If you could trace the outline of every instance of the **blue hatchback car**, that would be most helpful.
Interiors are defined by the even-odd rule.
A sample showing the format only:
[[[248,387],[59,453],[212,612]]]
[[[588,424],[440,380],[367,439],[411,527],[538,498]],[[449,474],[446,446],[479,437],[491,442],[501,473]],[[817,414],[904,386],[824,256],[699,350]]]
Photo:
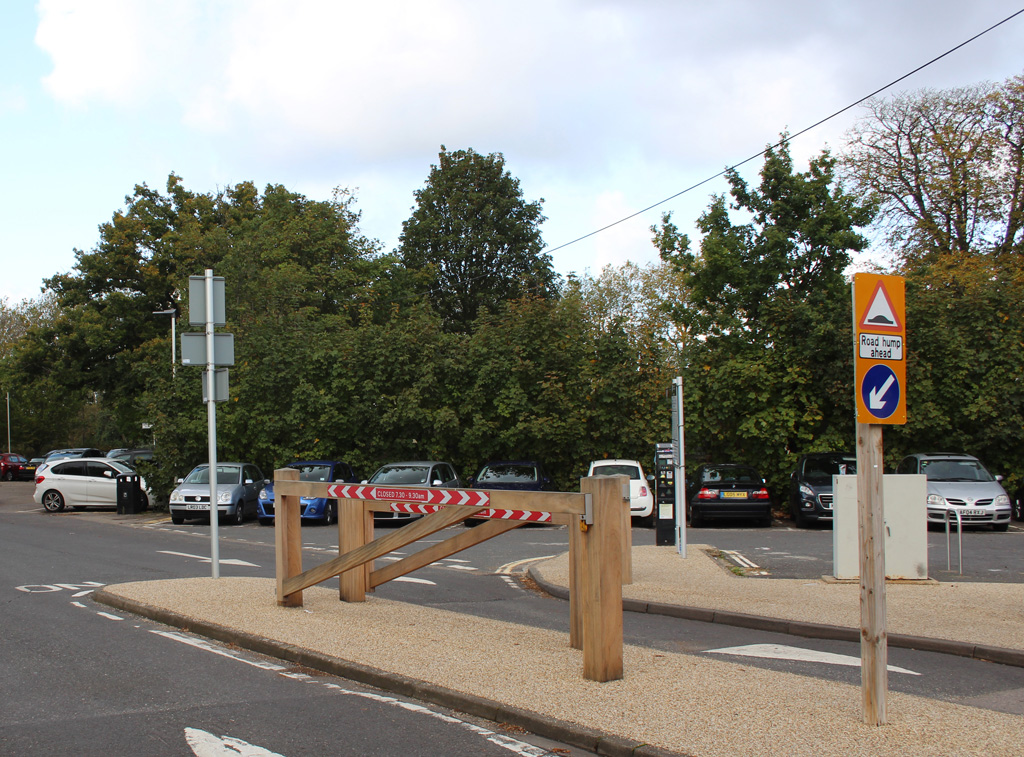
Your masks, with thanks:
[[[325,460],[310,460],[291,463],[284,467],[298,469],[300,481],[319,482],[334,482],[355,483],[359,481],[351,466],[345,462]],[[308,497],[301,497],[301,519],[323,524],[337,523],[337,501],[333,499]],[[274,486],[272,480],[260,493],[258,501],[258,522],[265,526],[273,525],[275,520],[274,493]]]

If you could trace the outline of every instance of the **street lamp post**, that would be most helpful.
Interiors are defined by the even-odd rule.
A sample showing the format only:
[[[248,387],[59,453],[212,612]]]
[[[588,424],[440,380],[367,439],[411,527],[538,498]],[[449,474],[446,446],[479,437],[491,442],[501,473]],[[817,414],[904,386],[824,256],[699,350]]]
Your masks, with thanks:
[[[169,315],[171,318],[171,341],[172,363],[172,378],[176,377],[176,318],[177,312],[175,308],[158,311],[153,311],[153,314],[160,315]]]

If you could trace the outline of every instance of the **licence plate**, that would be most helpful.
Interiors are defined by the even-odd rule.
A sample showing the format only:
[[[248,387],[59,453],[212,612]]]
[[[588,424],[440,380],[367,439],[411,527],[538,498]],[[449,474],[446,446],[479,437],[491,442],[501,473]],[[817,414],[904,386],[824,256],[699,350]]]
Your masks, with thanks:
[[[975,509],[969,509],[967,510],[961,510],[960,512],[962,516],[983,516],[988,514],[985,510]]]
[[[748,495],[746,492],[736,491],[726,491],[722,492],[722,498],[746,499]]]
[[[187,510],[209,510],[209,504],[187,504],[186,507]]]

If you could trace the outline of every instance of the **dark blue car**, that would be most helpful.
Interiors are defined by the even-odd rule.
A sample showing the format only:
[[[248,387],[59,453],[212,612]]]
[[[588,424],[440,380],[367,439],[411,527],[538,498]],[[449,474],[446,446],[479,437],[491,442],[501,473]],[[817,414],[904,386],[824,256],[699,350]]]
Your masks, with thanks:
[[[474,488],[496,490],[539,491],[547,490],[550,486],[550,479],[545,472],[543,467],[538,461],[510,461],[504,460],[488,462],[480,470],[477,475],[470,480],[469,485]],[[468,526],[474,526],[485,521],[481,519],[469,518],[463,523]]]
[[[359,479],[349,464],[344,462],[325,460],[311,460],[291,463],[284,467],[298,469],[300,481],[333,483],[337,482],[356,483]],[[337,501],[333,499],[309,497],[301,497],[301,519],[323,524],[332,524],[337,522]],[[274,493],[274,485],[272,481],[260,492],[257,512],[259,524],[267,526],[273,525],[275,520]]]

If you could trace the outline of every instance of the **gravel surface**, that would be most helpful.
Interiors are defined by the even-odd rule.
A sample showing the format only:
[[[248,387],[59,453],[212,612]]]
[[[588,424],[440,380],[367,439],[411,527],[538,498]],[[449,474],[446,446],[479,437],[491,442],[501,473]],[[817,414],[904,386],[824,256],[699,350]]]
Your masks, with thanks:
[[[273,579],[198,578],[134,583],[105,587],[109,593],[184,615],[474,695],[688,755],[775,755],[820,757],[858,755],[1021,755],[1024,738],[1020,717],[892,692],[888,695],[888,725],[874,728],[862,723],[860,687],[698,657],[627,646],[624,651],[625,680],[597,684],[582,678],[582,653],[570,648],[565,634],[371,597],[364,603],[341,603],[335,591],[319,588],[304,590],[304,608],[278,608]],[[634,582],[624,593],[650,600],[735,609],[744,612],[787,612],[816,622],[857,623],[857,587],[800,581],[743,579],[730,575],[693,544],[685,562],[670,549],[650,547],[634,549]],[[907,633],[920,633],[925,624],[933,631],[940,617],[913,621],[911,609],[927,605],[958,617],[947,622],[961,634],[974,622],[973,585],[898,586],[895,615]],[[564,556],[542,565],[545,579],[557,583],[568,562]],[[1018,607],[1015,621],[1019,632],[1021,596],[1007,597],[1003,592],[1021,587],[1000,585],[1000,602]],[[784,596],[777,598],[775,584],[783,585]],[[991,643],[1009,644],[1001,637]]]

